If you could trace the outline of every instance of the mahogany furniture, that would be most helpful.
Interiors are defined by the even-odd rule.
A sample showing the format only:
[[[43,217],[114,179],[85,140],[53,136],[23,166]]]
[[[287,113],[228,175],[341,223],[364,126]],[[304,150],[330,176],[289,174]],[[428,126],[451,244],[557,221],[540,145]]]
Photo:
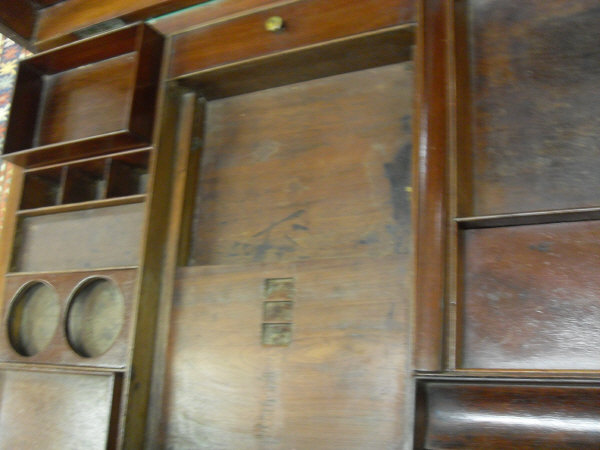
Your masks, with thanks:
[[[518,0],[223,0],[216,2],[107,1],[101,6],[65,0],[9,2],[0,20],[43,52],[21,62],[3,156],[14,172],[1,234],[0,439],[1,448],[294,448],[298,449],[593,448],[600,445],[600,363],[596,356],[600,338],[598,147],[599,9],[595,1]],[[202,4],[163,16],[157,16],[198,2]]]

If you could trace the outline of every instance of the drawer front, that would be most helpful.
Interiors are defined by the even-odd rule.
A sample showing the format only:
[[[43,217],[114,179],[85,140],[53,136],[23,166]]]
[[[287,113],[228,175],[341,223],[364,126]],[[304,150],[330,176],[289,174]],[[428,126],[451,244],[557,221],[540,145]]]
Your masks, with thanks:
[[[385,28],[412,21],[414,16],[414,0],[363,0],[352,2],[345,0],[304,0],[265,10],[224,22],[198,28],[173,37],[172,59],[170,66],[170,77],[174,78],[226,64],[353,35]],[[266,31],[265,22],[273,16],[281,17],[284,23],[283,29],[276,31]]]

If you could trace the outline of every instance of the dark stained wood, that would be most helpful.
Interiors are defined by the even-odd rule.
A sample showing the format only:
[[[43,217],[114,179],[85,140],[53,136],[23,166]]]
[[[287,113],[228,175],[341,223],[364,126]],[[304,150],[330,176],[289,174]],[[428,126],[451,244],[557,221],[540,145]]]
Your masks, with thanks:
[[[136,314],[135,332],[129,363],[129,377],[123,393],[122,413],[120,419],[121,434],[119,444],[122,448],[131,449],[143,448],[146,438],[150,433],[146,431],[149,420],[155,350],[161,310],[160,301],[169,301],[161,297],[163,285],[173,282],[166,277],[172,267],[167,264],[167,259],[172,253],[173,249],[167,247],[176,237],[169,235],[172,217],[168,212],[172,201],[176,176],[182,176],[182,172],[176,172],[176,159],[181,155],[177,153],[176,139],[181,127],[185,128],[186,118],[178,113],[185,108],[185,101],[181,105],[173,99],[174,93],[164,83],[160,90],[159,105],[162,121],[155,138],[159,144],[159,151],[154,152],[150,164],[149,194],[147,212],[142,230],[141,274],[138,280],[138,295],[135,307]],[[181,126],[176,125],[179,117],[183,121]],[[162,77],[167,67],[163,67]]]
[[[409,418],[407,414],[409,314],[410,264],[408,257],[391,256],[379,259],[351,258],[276,264],[181,268],[177,274],[169,351],[161,447],[194,448],[305,448],[338,449],[392,448],[410,437]],[[288,347],[265,347],[261,345],[261,329],[265,279],[293,277],[296,288],[291,343]]]
[[[27,0],[21,1],[10,0],[2,2],[0,9],[0,30],[5,34],[21,43],[25,43],[33,36],[35,25],[37,18],[37,12],[33,4]]]
[[[64,190],[61,203],[65,204],[72,203],[99,200],[106,197],[106,160],[96,160],[67,166]]]
[[[581,208],[561,210],[540,211],[519,213],[505,214],[485,216],[467,217],[461,217],[454,219],[462,229],[497,227],[516,225],[526,225],[575,221],[596,220],[600,219],[600,208],[596,207],[590,208]]]
[[[412,89],[412,66],[410,62],[307,82],[211,102],[207,104],[206,135],[192,237],[191,264],[222,264],[285,261],[327,257],[405,254],[410,251],[410,180]]]
[[[471,72],[470,86],[472,117],[470,122],[472,169],[472,211],[462,211],[463,215],[486,215],[555,209],[595,207],[600,205],[600,183],[597,175],[600,170],[597,148],[600,144],[600,103],[595,95],[600,77],[599,40],[600,5],[594,0],[573,1],[567,6],[559,0],[503,1],[467,1],[468,26],[468,43],[458,43],[458,53],[469,53],[469,62],[458,69]]]
[[[129,118],[127,112],[133,88],[135,65],[135,55],[131,53],[94,64],[83,66],[45,77],[44,98],[40,106],[39,133],[34,139],[34,146],[40,146],[90,137],[118,131],[127,127]]]
[[[140,232],[143,226],[145,203],[130,204],[78,211],[65,212],[48,215],[22,217],[19,222],[16,242],[11,271],[20,272],[29,272],[50,271],[127,266],[135,266],[139,264],[141,239]]]
[[[597,350],[600,345],[600,279],[598,272],[600,265],[600,221],[591,221],[485,229],[467,230],[463,232],[464,290],[462,301],[463,317],[460,327],[462,331],[461,368],[513,369],[600,370]]]
[[[157,319],[147,420],[144,441],[147,448],[157,448],[162,417],[164,383],[167,361],[166,360],[176,269],[188,253],[189,223],[192,214],[196,175],[201,149],[202,130],[204,107],[204,101],[194,93],[171,84],[168,89],[167,104],[163,121],[163,132],[161,136],[161,148],[173,148],[175,161],[174,172],[179,175],[174,179],[168,213],[169,221],[165,246],[165,255],[161,266],[164,281],[160,287],[160,296],[157,308]]]
[[[84,368],[94,367],[121,370],[125,368],[131,344],[131,338],[134,316],[133,307],[138,269],[112,269],[110,270],[62,272],[8,275],[6,279],[3,294],[2,316],[5,324],[9,319],[10,302],[22,288],[36,282],[41,282],[50,286],[56,293],[60,312],[58,325],[55,329],[47,346],[34,355],[28,356],[19,353],[12,347],[7,335],[7,327],[0,327],[0,359],[4,362],[22,363],[27,364],[66,365]],[[91,357],[80,356],[70,345],[66,335],[68,314],[71,297],[83,283],[88,282],[92,279],[106,279],[111,281],[122,296],[123,300],[122,324],[113,343],[105,353]],[[88,317],[88,322],[83,324],[81,331],[86,335],[84,339],[92,342],[92,349],[97,342],[104,340],[103,333],[114,328],[115,320],[101,316],[102,311],[95,311],[100,314]],[[53,311],[49,308],[39,308],[35,313],[44,314]],[[88,309],[87,314],[93,312]]]
[[[34,56],[21,62],[14,97],[15,107],[10,117],[4,152],[18,164],[31,167],[106,153],[150,144],[152,139],[156,97],[163,38],[144,25],[130,27]]]
[[[36,4],[40,7],[47,7],[61,2],[68,1],[66,0],[32,0],[32,2]]]
[[[61,167],[54,167],[52,168],[26,173],[22,192],[20,209],[30,209],[54,206],[61,203],[64,189],[65,176],[65,170]]]
[[[421,3],[417,41],[417,106],[414,140],[414,176],[416,191],[414,206],[415,228],[415,268],[416,272],[415,299],[414,366],[415,370],[436,371],[442,370],[444,309],[446,289],[445,267],[446,259],[447,198],[445,193],[447,186],[447,119],[446,38],[447,2],[440,0],[426,0]]]
[[[322,45],[313,46],[267,57],[256,58],[239,63],[206,70],[189,77],[180,78],[179,82],[183,85],[199,92],[208,100],[217,99],[329,76],[407,61],[412,58],[411,47],[414,43],[414,25],[403,25],[382,31],[368,33]]]
[[[112,399],[115,386],[115,377],[111,375],[63,373],[9,370],[1,370],[0,375],[0,385],[2,389],[2,413],[0,417],[0,447],[10,449],[32,449],[36,448],[53,449],[77,448],[94,449],[105,449],[107,444],[111,413]]]
[[[330,0],[326,2],[315,0],[302,0],[291,4],[266,10],[224,22],[202,27],[177,35],[173,38],[172,57],[169,76],[176,77],[196,72],[200,70],[300,47],[392,26],[408,22],[407,15],[403,10],[412,8],[412,2],[405,0],[366,0],[351,3],[341,0]],[[286,25],[283,31],[276,33],[265,31],[264,21],[275,15],[283,17]],[[244,36],[244,39],[232,39],[232,36]]]
[[[509,383],[501,381],[486,383],[475,380],[469,382],[437,382],[433,380],[419,383],[417,394],[420,410],[416,413],[422,419],[417,421],[416,448],[439,449],[491,448],[532,449],[548,448],[565,449],[596,448],[600,445],[600,388],[596,385]]]
[[[77,34],[80,30],[112,20],[116,20],[127,23],[145,20],[149,18],[181,9],[207,1],[208,0],[104,0],[100,2],[90,2],[86,0],[66,0],[40,11],[39,18],[37,22],[36,45],[39,49],[46,49],[77,40]]]
[[[166,35],[176,34],[188,29],[198,27],[199,25],[214,21],[225,20],[228,16],[243,15],[254,10],[265,8],[276,4],[280,4],[283,0],[221,0],[217,2],[208,1],[188,9],[153,19],[150,22],[158,31]]]

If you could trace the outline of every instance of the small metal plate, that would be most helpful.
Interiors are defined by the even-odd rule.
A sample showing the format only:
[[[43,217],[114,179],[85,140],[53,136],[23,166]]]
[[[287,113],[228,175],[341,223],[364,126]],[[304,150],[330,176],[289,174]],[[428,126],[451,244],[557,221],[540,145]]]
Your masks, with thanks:
[[[262,344],[266,346],[286,346],[290,345],[292,337],[292,324],[273,324],[267,323],[263,324],[262,335]]]
[[[272,279],[265,279],[265,298],[270,299],[293,299],[295,294],[295,280],[292,278],[276,278]]]
[[[263,322],[291,322],[293,317],[293,302],[289,301],[268,301],[263,303]]]

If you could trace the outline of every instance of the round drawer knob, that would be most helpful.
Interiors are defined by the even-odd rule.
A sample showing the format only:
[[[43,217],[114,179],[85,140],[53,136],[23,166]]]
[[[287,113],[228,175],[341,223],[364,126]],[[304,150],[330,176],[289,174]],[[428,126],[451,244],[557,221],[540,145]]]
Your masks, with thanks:
[[[265,29],[270,32],[276,32],[280,31],[284,29],[284,23],[283,19],[279,16],[273,16],[268,18],[265,22]]]

